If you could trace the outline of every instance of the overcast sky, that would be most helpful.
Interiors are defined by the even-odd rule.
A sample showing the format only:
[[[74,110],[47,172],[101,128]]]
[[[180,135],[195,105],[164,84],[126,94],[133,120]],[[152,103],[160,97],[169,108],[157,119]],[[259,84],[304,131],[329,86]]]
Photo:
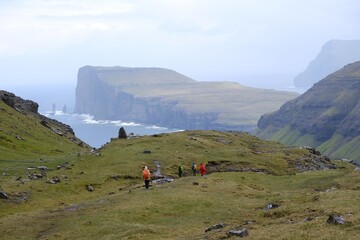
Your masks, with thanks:
[[[0,0],[0,85],[14,84],[75,83],[77,70],[84,65],[142,67],[160,67],[172,69],[198,80],[235,80],[237,76],[279,74],[294,76],[305,69],[307,65],[318,53],[324,43],[332,39],[360,39],[360,1],[356,0],[127,0]]]

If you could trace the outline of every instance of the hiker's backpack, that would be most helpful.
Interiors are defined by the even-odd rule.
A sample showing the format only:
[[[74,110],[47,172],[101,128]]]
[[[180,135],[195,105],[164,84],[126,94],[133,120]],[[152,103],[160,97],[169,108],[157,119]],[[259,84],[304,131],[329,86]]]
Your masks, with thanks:
[[[195,163],[193,166],[193,170],[196,171],[197,169],[197,165]]]
[[[143,176],[145,180],[146,180],[150,179],[150,171],[148,170],[144,170],[143,172]]]

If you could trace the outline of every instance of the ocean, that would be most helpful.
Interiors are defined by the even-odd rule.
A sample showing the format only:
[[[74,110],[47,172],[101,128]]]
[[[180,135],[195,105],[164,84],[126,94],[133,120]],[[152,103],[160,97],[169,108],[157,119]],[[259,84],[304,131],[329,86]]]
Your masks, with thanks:
[[[112,121],[114,120],[95,120],[93,116],[86,114],[78,114],[64,113],[61,111],[56,111],[54,115],[51,111],[45,111],[40,113],[45,116],[59,121],[72,127],[74,131],[76,136],[88,144],[93,147],[98,148],[110,141],[111,138],[118,138],[118,133],[120,128],[123,127],[128,135],[132,134],[141,136],[182,131],[179,129],[171,129],[163,127],[157,126],[152,126],[131,122],[124,122],[120,120]]]

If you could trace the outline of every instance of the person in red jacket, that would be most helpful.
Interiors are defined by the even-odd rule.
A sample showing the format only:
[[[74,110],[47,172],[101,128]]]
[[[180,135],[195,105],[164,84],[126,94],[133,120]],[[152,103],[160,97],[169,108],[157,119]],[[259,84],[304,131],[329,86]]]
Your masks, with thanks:
[[[145,166],[143,172],[143,177],[145,184],[146,189],[150,188],[149,187],[150,180],[151,176],[150,171],[149,171],[147,166]]]
[[[206,173],[206,168],[204,164],[202,163],[200,163],[200,168],[199,168],[201,176],[204,176]]]

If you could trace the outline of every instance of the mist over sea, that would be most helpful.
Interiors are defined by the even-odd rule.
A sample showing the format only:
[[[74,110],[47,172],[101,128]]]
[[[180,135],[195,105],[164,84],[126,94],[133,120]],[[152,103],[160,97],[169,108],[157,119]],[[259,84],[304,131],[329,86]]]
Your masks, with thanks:
[[[93,116],[86,114],[76,114],[64,113],[61,111],[56,111],[54,115],[51,111],[45,111],[40,113],[50,118],[54,119],[71,126],[74,131],[76,136],[93,147],[98,148],[110,141],[111,138],[117,138],[120,127],[124,127],[127,134],[133,133],[135,135],[141,135],[139,136],[181,131],[178,129],[172,129],[161,127],[144,125],[136,123],[130,122],[123,122],[119,120],[115,121],[109,120],[95,120]]]

